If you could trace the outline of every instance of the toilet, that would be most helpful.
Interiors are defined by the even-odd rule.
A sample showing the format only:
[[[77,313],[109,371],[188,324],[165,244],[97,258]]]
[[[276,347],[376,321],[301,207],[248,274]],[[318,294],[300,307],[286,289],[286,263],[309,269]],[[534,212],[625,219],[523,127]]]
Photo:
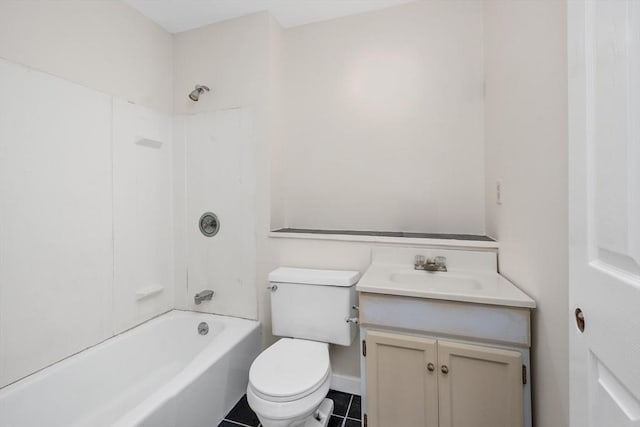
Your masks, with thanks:
[[[272,334],[281,338],[258,356],[251,365],[247,393],[248,402],[264,427],[326,427],[333,410],[333,402],[326,398],[330,386],[332,373],[329,357],[329,344],[351,346],[357,331],[356,323],[352,320],[355,316],[355,286],[360,277],[358,271],[318,270],[281,267],[270,273]]]

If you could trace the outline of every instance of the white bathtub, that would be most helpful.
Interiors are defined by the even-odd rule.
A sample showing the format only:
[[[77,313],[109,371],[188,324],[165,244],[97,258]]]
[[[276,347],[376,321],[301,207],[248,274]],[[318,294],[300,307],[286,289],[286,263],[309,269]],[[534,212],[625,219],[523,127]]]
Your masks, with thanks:
[[[171,311],[0,390],[0,427],[208,427],[215,427],[246,390],[249,366],[260,350],[260,330],[258,322],[228,317],[181,311]],[[197,325],[204,320],[210,327],[208,335],[198,335]]]

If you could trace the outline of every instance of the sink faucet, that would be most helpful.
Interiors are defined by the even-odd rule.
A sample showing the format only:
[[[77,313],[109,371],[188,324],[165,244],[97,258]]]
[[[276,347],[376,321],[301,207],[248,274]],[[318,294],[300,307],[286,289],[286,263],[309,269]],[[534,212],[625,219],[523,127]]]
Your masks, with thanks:
[[[442,256],[437,256],[433,258],[427,258],[422,255],[416,255],[414,262],[414,269],[435,272],[447,272],[446,261],[446,257]]]
[[[210,290],[203,290],[195,295],[194,300],[195,304],[198,305],[203,301],[209,301],[213,298],[214,291]]]

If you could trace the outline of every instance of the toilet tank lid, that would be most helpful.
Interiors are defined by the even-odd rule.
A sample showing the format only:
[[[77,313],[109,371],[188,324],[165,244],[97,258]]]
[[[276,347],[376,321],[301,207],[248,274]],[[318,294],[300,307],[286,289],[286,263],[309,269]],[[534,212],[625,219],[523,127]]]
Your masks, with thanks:
[[[280,267],[273,271],[269,275],[269,282],[280,283],[295,283],[304,284],[349,287],[355,285],[358,281],[361,274],[357,271],[331,270],[324,270],[300,268]]]

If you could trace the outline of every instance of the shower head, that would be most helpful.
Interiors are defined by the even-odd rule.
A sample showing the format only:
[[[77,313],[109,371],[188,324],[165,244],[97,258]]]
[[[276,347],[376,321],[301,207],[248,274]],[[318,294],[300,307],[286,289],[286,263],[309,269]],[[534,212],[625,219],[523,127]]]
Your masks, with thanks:
[[[202,85],[196,85],[194,90],[188,95],[191,100],[197,102],[199,99],[200,95],[201,95],[205,92],[209,92],[210,88],[206,86]]]

